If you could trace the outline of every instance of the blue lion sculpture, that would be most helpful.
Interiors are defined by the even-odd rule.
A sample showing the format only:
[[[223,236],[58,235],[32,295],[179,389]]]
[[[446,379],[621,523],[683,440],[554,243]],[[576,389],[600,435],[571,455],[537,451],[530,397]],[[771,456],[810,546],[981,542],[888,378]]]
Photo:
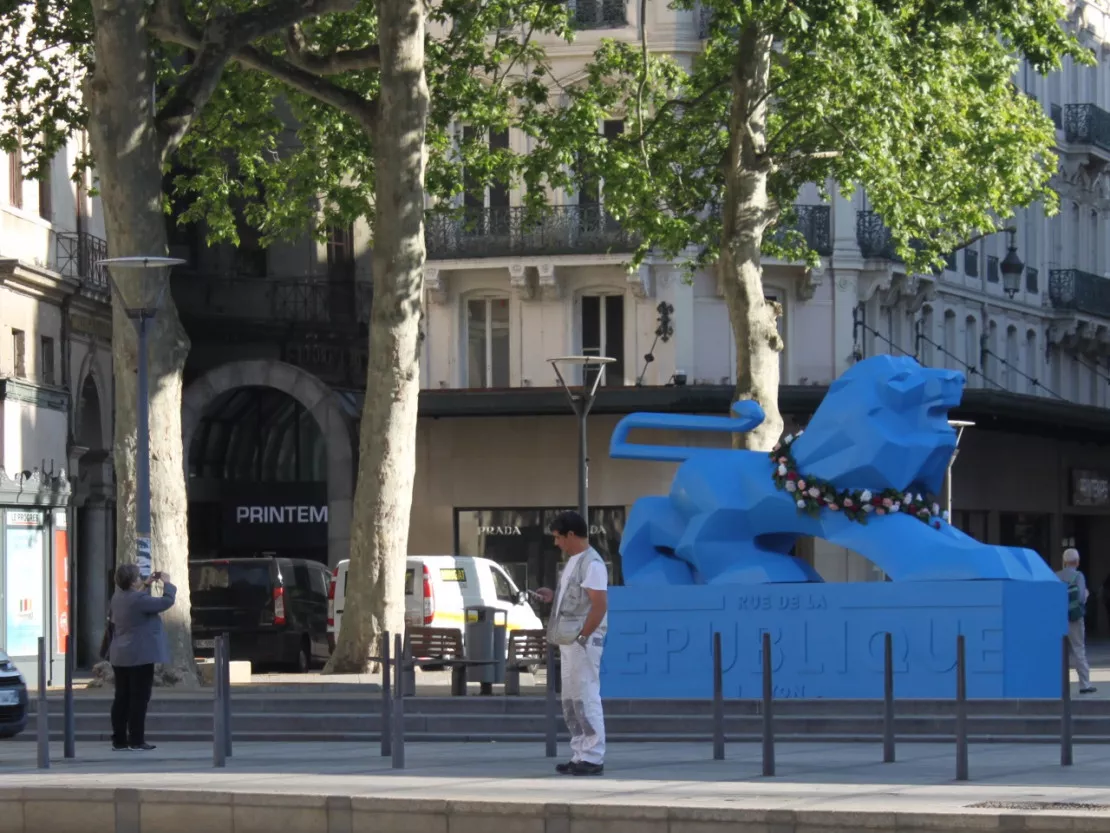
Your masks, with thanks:
[[[866,556],[894,581],[921,581],[986,579],[1051,580],[1056,578],[1039,554],[1029,550],[981,544],[948,524],[935,507],[921,509],[921,496],[940,492],[957,438],[946,417],[960,401],[965,380],[960,372],[925,368],[909,357],[877,356],[857,363],[833,383],[803,434],[786,440],[791,458],[772,459],[767,453],[719,448],[637,445],[626,442],[629,430],[642,428],[740,433],[759,425],[765,415],[756,402],[743,401],[733,404],[734,418],[662,414],[632,414],[621,421],[612,435],[610,454],[615,458],[681,462],[668,497],[642,497],[632,508],[621,542],[622,568],[626,585],[758,584],[823,581],[809,565],[789,554],[800,535],[822,538]],[[850,506],[823,503],[814,512],[800,512],[799,485],[813,510],[805,477],[842,490],[863,490],[866,512],[850,500]],[[900,511],[899,501],[872,497],[901,493],[915,508],[915,515]]]

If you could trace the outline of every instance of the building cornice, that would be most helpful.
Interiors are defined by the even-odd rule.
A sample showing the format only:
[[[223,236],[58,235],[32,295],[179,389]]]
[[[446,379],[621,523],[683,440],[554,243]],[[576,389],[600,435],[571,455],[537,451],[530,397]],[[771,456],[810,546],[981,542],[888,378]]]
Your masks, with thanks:
[[[71,278],[64,277],[53,271],[37,266],[31,265],[16,259],[0,259],[0,285],[17,292],[57,303],[77,293],[80,288],[80,282]]]
[[[0,378],[0,401],[11,401],[34,405],[34,406],[68,413],[70,394],[66,389],[54,386],[44,386],[25,380],[12,377]]]

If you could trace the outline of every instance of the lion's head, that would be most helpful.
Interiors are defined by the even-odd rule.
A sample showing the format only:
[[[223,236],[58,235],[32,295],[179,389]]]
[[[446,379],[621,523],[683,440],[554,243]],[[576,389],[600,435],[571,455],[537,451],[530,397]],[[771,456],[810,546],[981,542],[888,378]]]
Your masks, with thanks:
[[[879,490],[889,488],[937,493],[942,488],[945,472],[956,444],[956,433],[948,423],[948,410],[959,404],[966,379],[961,372],[922,367],[914,358],[884,355],[869,358],[854,365],[834,382],[804,432],[792,447],[799,471],[828,480],[843,488]]]

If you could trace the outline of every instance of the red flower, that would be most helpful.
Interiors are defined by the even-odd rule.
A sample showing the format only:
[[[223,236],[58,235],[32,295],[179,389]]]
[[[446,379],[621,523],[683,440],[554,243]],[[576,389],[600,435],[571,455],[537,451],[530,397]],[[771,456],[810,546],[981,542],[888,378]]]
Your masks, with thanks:
[[[789,471],[786,475],[786,480],[797,481],[798,477],[797,473],[793,471]]]

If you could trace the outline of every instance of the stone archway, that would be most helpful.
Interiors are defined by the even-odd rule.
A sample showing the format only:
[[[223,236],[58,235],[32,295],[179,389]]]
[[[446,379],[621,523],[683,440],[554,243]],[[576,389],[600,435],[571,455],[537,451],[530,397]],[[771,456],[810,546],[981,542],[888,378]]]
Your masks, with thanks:
[[[115,508],[110,389],[105,386],[98,365],[100,356],[94,348],[86,355],[73,392],[73,420],[70,469],[76,473],[71,534],[75,557],[72,593],[76,593],[75,624],[77,662],[80,667],[92,667],[99,660],[98,651],[112,591],[112,574],[115,564],[114,548]]]
[[[195,431],[209,404],[226,392],[243,387],[268,387],[284,392],[298,401],[312,415],[324,437],[327,450],[328,540],[328,561],[331,566],[348,557],[355,478],[354,459],[355,440],[354,427],[333,390],[318,378],[296,366],[276,360],[243,360],[228,363],[211,370],[189,385],[183,394],[182,423],[183,456],[187,460]]]

